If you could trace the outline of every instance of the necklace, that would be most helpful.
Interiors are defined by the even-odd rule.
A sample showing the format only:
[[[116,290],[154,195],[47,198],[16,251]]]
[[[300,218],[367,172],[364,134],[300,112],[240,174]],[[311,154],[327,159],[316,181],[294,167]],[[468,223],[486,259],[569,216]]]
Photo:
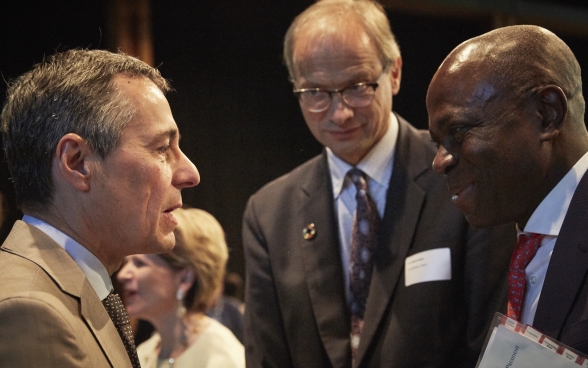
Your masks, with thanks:
[[[202,315],[185,315],[183,319],[183,330],[177,341],[178,346],[169,353],[177,358],[175,358],[170,356],[162,358],[158,357],[156,366],[159,368],[173,368],[178,356],[182,354],[200,335],[200,334],[209,324],[209,319]],[[160,352],[162,341],[160,339],[157,348]]]
[[[174,366],[175,360],[174,358],[167,358],[159,359],[158,357],[156,367],[159,368],[171,368]]]

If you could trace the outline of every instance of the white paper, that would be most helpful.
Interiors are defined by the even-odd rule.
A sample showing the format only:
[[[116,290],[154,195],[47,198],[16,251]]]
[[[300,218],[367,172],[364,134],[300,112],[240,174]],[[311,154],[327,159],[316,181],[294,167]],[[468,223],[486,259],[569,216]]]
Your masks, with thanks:
[[[436,249],[425,251],[415,254],[405,259],[405,286],[410,286],[417,283],[444,280],[451,280],[451,254],[449,248],[439,248]]]
[[[530,339],[536,342],[538,342],[542,336],[542,334],[536,330],[531,327],[527,327],[525,330],[524,335],[525,336]]]
[[[537,343],[530,339],[501,325],[494,328],[493,335],[489,341],[481,361],[478,368],[527,368],[531,367],[536,368],[578,368],[581,366],[574,362],[542,345]]]

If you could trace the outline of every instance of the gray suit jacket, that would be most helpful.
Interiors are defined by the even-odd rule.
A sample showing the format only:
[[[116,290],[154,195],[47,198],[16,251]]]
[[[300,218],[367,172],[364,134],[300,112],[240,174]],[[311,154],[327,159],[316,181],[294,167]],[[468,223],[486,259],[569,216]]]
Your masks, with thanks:
[[[534,321],[533,326],[542,332],[557,339],[565,344],[588,355],[588,206],[588,174],[584,174],[573,196],[553,251],[542,290]]]
[[[474,366],[494,311],[505,310],[507,268],[516,237],[514,225],[486,230],[471,229],[463,216],[453,205],[442,178],[430,169],[435,152],[427,131],[418,131],[400,117],[400,126],[393,171],[387,195],[385,213],[380,226],[379,240],[356,367],[447,367]],[[250,198],[244,215],[243,236],[247,270],[245,344],[248,367],[351,367],[351,356],[349,344],[350,316],[346,302],[335,212],[327,159],[324,153],[269,184]],[[425,282],[405,287],[404,263],[406,257],[423,251],[448,247],[451,252],[452,280]],[[315,223],[316,238],[304,241],[302,230],[310,223]]]
[[[18,220],[0,250],[0,367],[85,367],[131,367],[131,363],[119,335],[94,290],[80,269],[68,254],[57,244],[39,229]]]

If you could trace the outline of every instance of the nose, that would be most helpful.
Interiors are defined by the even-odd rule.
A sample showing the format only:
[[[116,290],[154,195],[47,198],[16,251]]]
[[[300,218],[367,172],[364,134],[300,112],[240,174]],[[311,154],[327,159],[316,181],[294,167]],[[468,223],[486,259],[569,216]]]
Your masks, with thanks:
[[[440,174],[446,174],[450,169],[450,168],[454,166],[456,162],[455,156],[447,151],[445,147],[440,144],[435,155],[432,165],[434,171]]]
[[[180,189],[192,187],[198,185],[200,181],[200,175],[196,167],[186,155],[180,150],[178,164],[174,173],[174,179],[172,184],[177,188]]]
[[[131,262],[127,261],[119,271],[116,276],[117,281],[118,281],[123,284],[128,281],[132,278],[131,266]]]
[[[330,120],[334,123],[338,125],[342,125],[349,119],[353,117],[354,113],[353,109],[347,105],[344,101],[340,92],[331,94],[331,105],[330,107],[331,111],[331,115]]]

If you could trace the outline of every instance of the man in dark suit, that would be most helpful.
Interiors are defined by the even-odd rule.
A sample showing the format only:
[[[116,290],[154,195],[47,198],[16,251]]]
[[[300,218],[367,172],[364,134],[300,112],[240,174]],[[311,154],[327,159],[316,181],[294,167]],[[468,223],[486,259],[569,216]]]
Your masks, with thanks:
[[[139,367],[127,318],[119,313],[125,309],[112,291],[111,275],[118,269],[126,255],[138,253],[163,253],[175,245],[174,229],[177,223],[171,211],[182,206],[181,189],[197,185],[200,177],[195,167],[179,148],[179,132],[164,94],[170,87],[156,69],[130,56],[95,50],[72,50],[50,56],[10,84],[0,119],[6,156],[24,218],[16,223],[0,250],[0,367]]]
[[[499,286],[504,280],[510,250],[499,247],[497,243],[514,244],[515,232],[506,228],[481,231],[471,228],[463,216],[453,207],[442,181],[431,169],[434,148],[426,131],[418,131],[392,111],[392,96],[399,92],[402,64],[399,52],[383,9],[373,1],[319,1],[297,17],[286,34],[284,55],[302,112],[309,128],[317,140],[326,147],[323,153],[263,188],[250,199],[245,212],[243,234],[247,268],[245,346],[248,367],[437,367],[474,366],[492,315],[503,304],[506,288]]]
[[[585,103],[583,98],[579,64],[568,46],[552,32],[536,26],[514,26],[499,29],[467,41],[456,48],[441,65],[430,84],[427,99],[431,135],[439,147],[432,168],[445,176],[454,204],[464,212],[469,222],[476,226],[488,226],[515,221],[519,232],[519,243],[512,260],[508,315],[584,353],[588,353],[588,288],[586,282],[588,266],[588,192],[588,135],[584,121]],[[524,276],[524,289],[520,290],[514,280]],[[527,262],[518,264],[524,257]]]

